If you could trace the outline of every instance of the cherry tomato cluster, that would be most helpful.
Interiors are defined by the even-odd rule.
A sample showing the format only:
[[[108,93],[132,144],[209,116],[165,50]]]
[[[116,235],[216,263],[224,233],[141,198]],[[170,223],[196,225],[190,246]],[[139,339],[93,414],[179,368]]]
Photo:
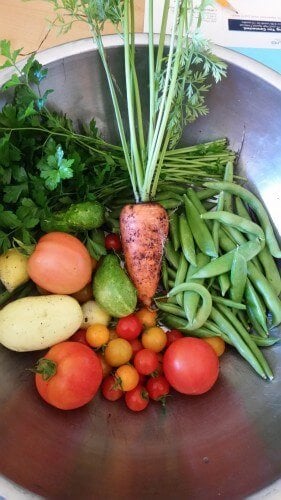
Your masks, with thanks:
[[[114,329],[101,324],[90,325],[87,330],[79,330],[70,340],[81,342],[95,349],[101,362],[103,377],[101,385],[101,392],[108,401],[116,401],[122,398],[129,409],[138,412],[144,410],[152,400],[165,405],[166,399],[172,388],[185,394],[202,394],[211,388],[218,376],[218,357],[222,352],[222,344],[209,342],[212,347],[202,340],[184,336],[179,330],[166,331],[157,324],[157,312],[144,307],[136,312],[118,320]]]

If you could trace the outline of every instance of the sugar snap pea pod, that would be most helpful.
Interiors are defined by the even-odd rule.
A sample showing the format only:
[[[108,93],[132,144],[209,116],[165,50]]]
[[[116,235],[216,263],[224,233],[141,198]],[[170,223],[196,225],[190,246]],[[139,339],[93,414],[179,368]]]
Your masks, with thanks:
[[[222,305],[218,305],[218,309],[219,309],[221,313],[225,315],[247,345],[252,352],[254,356],[255,356],[267,377],[271,380],[274,378],[272,371],[262,353],[258,348],[254,341],[252,340],[251,336],[248,332],[243,326],[237,318],[229,309]]]
[[[249,322],[248,311],[245,312],[241,310],[239,312],[238,310],[237,316],[240,321],[243,325],[246,330],[249,331],[250,329]]]
[[[281,258],[281,251],[268,215],[265,209],[259,199],[252,193],[248,190],[236,184],[223,181],[219,182],[207,182],[203,184],[205,187],[210,188],[216,189],[219,191],[223,190],[230,193],[240,197],[245,202],[250,206],[255,213],[264,232],[266,241],[269,249],[273,257],[277,258]]]
[[[218,276],[218,280],[221,291],[223,298],[231,286],[229,274],[227,273],[223,273]]]
[[[164,251],[165,256],[168,262],[176,269],[177,269],[179,264],[180,254],[174,250],[171,240],[168,239],[165,244]]]
[[[179,226],[179,222],[177,212],[173,212],[169,214],[169,230],[170,238],[171,240],[175,251],[179,250],[180,246]]]
[[[275,290],[262,273],[250,262],[248,264],[248,276],[256,290],[259,292],[264,301],[266,305],[268,310],[272,313],[272,327],[279,325],[281,322],[281,301],[276,294]]]
[[[208,189],[207,188],[200,190],[196,191],[197,196],[200,201],[203,201],[212,198],[217,194],[217,190],[213,189]]]
[[[233,300],[227,299],[212,294],[211,293],[213,302],[216,303],[224,305],[231,308],[242,310],[246,310],[246,305],[241,303],[239,303]]]
[[[158,202],[160,204],[167,210],[172,209],[176,209],[183,203],[176,199],[168,198],[170,199],[164,199]]]
[[[191,291],[185,291],[183,295],[183,305],[187,319],[192,323],[195,317],[199,302],[200,299],[199,294]],[[206,255],[202,253],[197,254],[197,266],[190,265],[187,273],[186,280],[188,282],[193,282],[198,283],[204,285],[204,279],[193,279],[193,274],[210,261],[210,258]]]
[[[180,203],[182,202],[182,199],[180,195],[174,192],[170,191],[163,191],[156,194],[155,200],[159,202],[159,203],[163,201],[163,200],[167,200],[171,199]]]
[[[261,243],[259,239],[256,239],[256,241],[249,241],[241,246],[230,251],[220,257],[211,261],[211,262],[194,274],[194,278],[208,278],[213,276],[217,276],[223,273],[230,271],[235,253],[237,251],[241,252],[241,254],[247,261],[251,260],[254,256],[258,254],[261,248]]]
[[[219,235],[220,225],[219,221],[214,221],[212,232],[212,234],[214,242],[217,252],[219,252]],[[222,211],[224,207],[225,195],[224,191],[220,192],[218,197],[216,211]]]
[[[236,250],[231,267],[230,278],[231,285],[230,290],[230,296],[232,300],[241,303],[244,294],[247,278],[247,261],[240,252]]]
[[[212,236],[204,220],[200,216],[199,212],[193,204],[185,194],[184,197],[184,201],[187,220],[191,230],[194,238],[198,246],[202,252],[211,257],[217,257],[216,249],[213,241]]]
[[[243,233],[234,227],[230,226],[225,226],[225,231],[227,235],[233,239],[233,241],[239,245],[241,245],[247,242],[248,240],[243,234]],[[258,259],[258,255],[252,259],[252,261],[259,270],[262,271],[262,268]],[[256,236],[252,234],[251,234],[249,239],[254,240],[255,240]],[[265,242],[265,240],[263,240],[262,248],[264,248]]]
[[[196,260],[196,255],[193,237],[192,233],[187,220],[184,214],[179,215],[179,234],[180,244],[181,248],[186,260],[195,266],[197,265]]]
[[[167,263],[165,258],[162,259],[161,272],[162,282],[165,290],[168,291],[169,289],[169,285],[168,283],[169,279],[168,272],[168,268]]]
[[[189,320],[187,323],[187,327],[191,331],[201,327],[209,317],[212,307],[212,299],[211,295],[207,289],[203,286],[197,283],[189,282],[191,283],[183,283],[175,287],[169,291],[168,296],[172,296],[185,291],[191,291],[199,294],[202,299],[202,304],[199,309],[192,323]]]
[[[264,371],[259,362],[255,356],[252,351],[241,337],[230,321],[219,311],[213,307],[211,312],[210,317],[219,327],[230,339],[233,345],[244,359],[249,363],[252,367],[262,378],[266,379],[267,377]]]
[[[168,277],[174,280],[175,280],[176,276],[176,272],[177,274],[176,270],[172,269],[171,267],[167,266],[167,269]]]
[[[266,245],[258,255],[258,259],[262,265],[263,270],[267,279],[275,290],[277,295],[279,296],[281,292],[281,276],[275,261],[268,249]]]
[[[253,220],[252,219],[245,205],[242,200],[239,196],[236,196],[235,199],[235,207],[237,215],[238,215],[249,220]]]
[[[201,214],[201,218],[206,219],[212,220],[216,220],[225,225],[233,227],[240,231],[248,234],[252,234],[262,240],[265,240],[264,232],[261,227],[257,224],[249,220],[232,213],[224,211],[217,211],[215,212],[208,212],[204,214]]]
[[[258,322],[256,318],[255,313],[253,309],[250,305],[247,305],[247,315],[251,325],[251,331],[253,331],[261,337],[267,338],[268,336],[268,332],[265,332],[264,330]]]
[[[266,333],[267,333],[268,330],[266,320],[265,309],[259,296],[254,288],[251,283],[249,279],[247,279],[245,290],[245,300],[247,305],[252,309],[254,314],[257,321]]]
[[[189,335],[187,336],[192,336],[201,338],[205,338],[217,336],[221,336],[222,335],[217,335],[213,332],[204,327],[198,328],[200,329],[190,331],[187,320],[179,316],[166,312],[162,312],[159,314],[159,318],[163,324],[169,328],[173,329],[177,329],[183,333]]]
[[[199,198],[198,196],[198,192],[196,191],[192,188],[188,188],[187,191],[187,195],[189,199],[194,206],[196,208],[200,215],[207,212],[207,210],[202,202]],[[205,222],[211,234],[213,225],[212,221],[210,221],[206,220]]]
[[[179,305],[155,299],[155,302],[159,310],[164,312],[178,316],[185,319],[186,320],[185,312],[184,311]]]
[[[229,182],[233,182],[233,162],[228,161],[225,168],[224,181]],[[231,193],[224,192],[224,209],[227,211],[232,212],[232,197]]]
[[[260,337],[255,335],[251,335],[251,337],[256,344],[258,346],[263,347],[267,347],[272,346],[278,342],[280,341],[280,339],[275,337],[266,337],[268,338]]]
[[[174,286],[176,286],[184,282],[185,282],[188,268],[188,263],[186,259],[184,254],[182,253],[180,257],[179,265],[177,270],[175,279]],[[183,293],[179,294],[177,294],[177,301],[179,305],[183,305]]]

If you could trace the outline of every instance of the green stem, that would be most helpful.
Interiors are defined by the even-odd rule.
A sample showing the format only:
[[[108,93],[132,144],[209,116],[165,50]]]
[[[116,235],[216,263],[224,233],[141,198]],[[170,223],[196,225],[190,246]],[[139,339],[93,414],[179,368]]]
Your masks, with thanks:
[[[134,112],[134,94],[132,85],[131,70],[131,64],[130,33],[129,29],[130,25],[130,0],[125,0],[124,9],[124,42],[125,64],[126,95],[127,97],[128,114],[130,133],[131,143],[131,147],[133,158],[133,164],[136,175],[138,190],[136,194],[136,201],[139,201],[139,193],[140,193],[143,180],[143,168],[139,152],[136,134]]]
[[[150,111],[149,125],[148,142],[148,153],[151,147],[153,138],[155,121],[155,73],[154,50],[154,27],[153,4],[153,0],[149,0],[149,89],[150,95],[149,99]]]

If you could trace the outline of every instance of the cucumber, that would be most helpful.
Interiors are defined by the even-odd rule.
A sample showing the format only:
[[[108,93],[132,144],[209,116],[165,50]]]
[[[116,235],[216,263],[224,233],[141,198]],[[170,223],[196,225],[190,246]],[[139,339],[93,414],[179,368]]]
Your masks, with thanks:
[[[49,218],[44,218],[41,222],[41,228],[43,232],[62,231],[69,233],[95,229],[101,226],[105,220],[105,211],[103,206],[98,202],[93,202],[88,201],[70,205],[67,210],[53,213]]]
[[[137,303],[137,292],[133,284],[123,268],[121,266],[117,256],[109,254],[103,258],[94,276],[93,283],[93,292],[96,302],[107,312],[112,316],[118,318],[126,316],[130,314],[135,310]]]

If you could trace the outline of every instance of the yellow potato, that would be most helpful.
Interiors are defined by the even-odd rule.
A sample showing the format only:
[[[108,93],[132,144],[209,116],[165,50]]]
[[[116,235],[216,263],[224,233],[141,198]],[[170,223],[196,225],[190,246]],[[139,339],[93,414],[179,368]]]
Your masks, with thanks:
[[[55,344],[66,340],[79,329],[83,318],[82,310],[78,302],[74,298],[64,295],[48,295],[44,296],[39,296],[22,298],[8,304],[0,312],[0,343],[11,350],[18,351],[33,351],[47,348]]]
[[[25,283],[29,280],[29,276],[27,272],[27,265],[28,257],[17,250],[17,249],[14,248],[10,249],[4,254],[0,256],[0,279],[3,284],[8,291],[11,292],[19,286]]]

